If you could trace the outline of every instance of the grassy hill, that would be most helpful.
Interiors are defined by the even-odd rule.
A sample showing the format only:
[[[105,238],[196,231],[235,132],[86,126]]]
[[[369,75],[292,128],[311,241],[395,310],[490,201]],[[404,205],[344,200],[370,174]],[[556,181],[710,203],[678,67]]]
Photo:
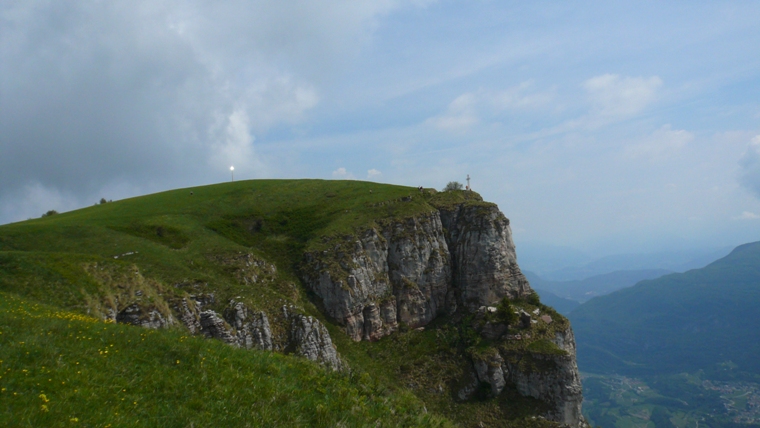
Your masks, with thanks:
[[[576,333],[579,367],[584,371],[595,373],[614,373],[634,375],[676,373],[703,370],[718,378],[742,377],[753,378],[760,376],[760,319],[757,308],[760,303],[760,243],[750,243],[736,248],[727,256],[703,268],[640,282],[635,286],[593,299],[577,308],[569,315]]]
[[[365,426],[383,420],[383,426],[424,425],[556,426],[533,415],[539,414],[541,403],[508,390],[497,400],[457,401],[449,391],[466,361],[463,351],[470,334],[442,318],[422,331],[403,331],[374,343],[354,342],[323,316],[299,280],[298,269],[304,251],[328,251],[332,237],[349,235],[380,222],[431,212],[438,206],[456,203],[486,204],[473,192],[421,192],[414,188],[353,181],[288,180],[258,180],[182,189],[102,204],[71,212],[0,226],[0,383],[2,390],[0,425],[39,426],[67,426],[73,418],[92,426],[256,426],[271,420],[281,426]],[[191,337],[179,326],[158,331],[105,323],[109,309],[135,300],[168,318],[173,304],[187,296],[202,296],[207,307],[220,312],[232,297],[275,318],[284,304],[323,321],[351,372],[330,373],[313,363],[280,354],[235,349],[218,342]],[[253,275],[260,279],[253,284],[245,279]]]

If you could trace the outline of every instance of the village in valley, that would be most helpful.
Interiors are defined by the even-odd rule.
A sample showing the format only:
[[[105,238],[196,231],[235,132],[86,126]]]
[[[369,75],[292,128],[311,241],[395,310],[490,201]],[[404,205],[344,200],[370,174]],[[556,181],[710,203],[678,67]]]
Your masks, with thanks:
[[[584,392],[584,413],[595,425],[632,428],[637,427],[642,428],[659,426],[654,423],[655,411],[657,407],[668,407],[667,418],[674,427],[682,428],[691,427],[717,427],[729,423],[733,426],[758,426],[760,422],[760,384],[752,382],[703,380],[701,373],[646,379],[616,375],[603,375],[583,374]]]

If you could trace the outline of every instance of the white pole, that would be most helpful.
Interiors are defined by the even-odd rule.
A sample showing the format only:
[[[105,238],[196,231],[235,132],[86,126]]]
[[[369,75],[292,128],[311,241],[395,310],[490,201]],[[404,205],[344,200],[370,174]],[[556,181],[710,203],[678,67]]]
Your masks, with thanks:
[[[234,166],[232,166],[230,167],[231,175],[231,181],[234,182]]]

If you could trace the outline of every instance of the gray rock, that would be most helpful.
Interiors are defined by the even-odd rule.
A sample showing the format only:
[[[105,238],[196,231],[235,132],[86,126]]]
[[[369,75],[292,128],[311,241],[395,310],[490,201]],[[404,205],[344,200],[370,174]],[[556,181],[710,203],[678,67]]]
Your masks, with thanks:
[[[252,311],[243,303],[232,300],[224,315],[226,320],[235,330],[238,346],[248,349],[273,350],[272,335],[269,320],[264,312],[260,311]]]
[[[330,368],[335,371],[343,369],[343,364],[332,341],[328,331],[320,321],[310,316],[292,312],[292,307],[290,310],[284,306],[283,311],[285,318],[289,320],[291,324],[288,349],[297,355],[302,356],[312,361],[318,362]]]
[[[495,205],[460,205],[453,208],[440,210],[443,227],[448,231],[447,241],[454,265],[454,277],[453,282],[459,293],[459,300],[469,311],[475,311],[478,307],[492,304],[499,301],[504,297],[517,298],[533,293],[526,278],[521,272],[516,260],[516,253],[508,218],[503,215]]]
[[[484,383],[489,385],[491,390],[491,395],[495,396],[501,393],[506,385],[505,372],[502,366],[504,362],[501,356],[497,353],[483,358],[474,359],[473,364],[479,383]]]
[[[238,340],[232,331],[232,329],[214,310],[207,310],[200,313],[200,324],[204,335],[209,338],[217,339],[234,346],[239,346]]]
[[[517,264],[509,222],[494,204],[471,206],[462,205],[396,221],[365,231],[353,241],[335,241],[334,251],[304,254],[303,281],[321,300],[326,313],[344,327],[348,335],[355,340],[375,340],[396,330],[399,321],[413,328],[426,325],[439,315],[454,313],[460,305],[472,312],[481,306],[493,304],[505,297],[520,297],[533,293]],[[395,321],[389,318],[388,295],[395,297]],[[376,308],[387,315],[377,315]]]
[[[197,306],[190,304],[187,298],[183,298],[181,301],[175,304],[174,309],[179,315],[180,321],[193,335],[201,333],[201,327],[198,310]]]
[[[501,338],[506,333],[508,329],[507,325],[501,323],[497,323],[487,322],[481,326],[479,332],[482,337],[491,340],[496,340]]]
[[[553,341],[560,349],[566,351],[566,355],[546,355],[536,354],[530,355],[545,369],[526,372],[521,372],[517,364],[506,363],[510,381],[514,384],[521,395],[534,397],[543,401],[550,405],[551,409],[545,416],[549,419],[571,427],[583,427],[587,426],[581,412],[581,407],[583,399],[581,382],[577,366],[575,344],[572,329],[568,328],[566,331],[557,333]]]
[[[465,373],[466,381],[464,385],[457,391],[456,396],[460,401],[464,401],[472,398],[478,387],[479,382],[478,381],[477,375],[469,372]]]
[[[167,327],[174,324],[174,320],[172,316],[164,317],[156,308],[145,308],[136,303],[133,303],[116,314],[115,319],[117,323],[129,324],[139,326],[146,328],[158,329]]]

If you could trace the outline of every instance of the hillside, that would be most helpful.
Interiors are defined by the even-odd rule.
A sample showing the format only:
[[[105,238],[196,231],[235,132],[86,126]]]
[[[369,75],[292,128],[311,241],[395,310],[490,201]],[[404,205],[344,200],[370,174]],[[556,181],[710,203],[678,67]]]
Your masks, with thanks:
[[[704,370],[714,378],[755,378],[760,375],[760,361],[756,357],[760,352],[760,318],[756,309],[760,303],[760,243],[751,243],[737,247],[727,256],[703,268],[643,281],[632,287],[590,300],[573,311],[570,315],[578,340],[579,365],[583,371],[595,373],[615,373],[632,375],[677,373]]]
[[[127,357],[108,369],[126,378],[138,376],[130,362],[144,355],[188,355],[187,345],[205,347],[204,337],[227,343],[231,355],[253,372],[268,371],[262,364],[299,376],[299,369],[313,377],[317,392],[333,387],[335,397],[354,395],[367,407],[367,414],[341,407],[344,403],[306,396],[305,402],[257,407],[251,420],[271,414],[316,423],[304,413],[312,406],[335,414],[316,424],[329,425],[355,417],[378,418],[385,411],[398,416],[398,424],[453,424],[463,426],[557,426],[555,421],[580,426],[580,385],[575,362],[575,344],[566,319],[538,301],[517,265],[508,221],[494,204],[486,203],[475,192],[440,192],[354,181],[258,180],[177,190],[114,202],[0,227],[0,291],[26,305],[46,304],[50,312],[81,314],[107,333],[140,335],[150,330],[154,346],[149,350],[116,344]],[[70,361],[62,356],[93,351],[63,346],[79,325],[52,325],[46,317],[30,316],[20,330],[10,308],[4,308],[5,325],[13,325],[13,338],[3,332],[0,358],[12,368],[0,381],[14,385],[14,392],[26,397],[43,395],[42,386],[24,382],[20,368],[42,363],[54,377],[66,375]],[[23,360],[22,349],[4,346],[42,330],[58,338],[53,351],[37,340],[39,360]],[[238,380],[227,381],[220,366],[220,388],[236,397],[232,408],[262,401],[254,395],[240,398],[233,391]],[[39,425],[45,421],[33,399],[13,403],[12,413],[31,415]],[[146,414],[190,423],[193,411],[156,408]],[[157,386],[148,381],[133,384],[132,396],[149,395]],[[103,420],[96,401],[84,400],[92,421]],[[96,395],[108,396],[108,387],[94,380],[86,386]],[[204,420],[215,420],[217,413],[231,410],[226,406],[210,406]],[[426,420],[409,417],[419,407],[431,414]],[[199,367],[178,376],[205,377]],[[279,387],[293,391],[301,388],[286,379]],[[325,367],[315,372],[308,359]],[[70,386],[58,389],[71,398]],[[271,358],[269,350],[286,356]]]

